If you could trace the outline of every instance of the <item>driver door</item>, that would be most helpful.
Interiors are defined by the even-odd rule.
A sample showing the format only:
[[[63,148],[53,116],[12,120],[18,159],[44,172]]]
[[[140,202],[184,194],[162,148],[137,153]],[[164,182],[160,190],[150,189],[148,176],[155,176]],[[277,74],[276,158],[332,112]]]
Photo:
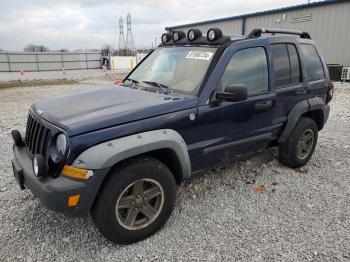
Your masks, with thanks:
[[[198,142],[201,146],[201,159],[194,164],[193,169],[203,169],[203,165],[208,166],[213,166],[222,162],[233,160],[245,155],[253,154],[264,148],[269,142],[271,138],[272,122],[272,109],[275,103],[275,95],[270,91],[269,84],[269,69],[267,54],[265,47],[250,47],[237,50],[233,49],[228,52],[230,59],[216,87],[216,91],[220,89],[225,90],[225,87],[236,84],[247,86],[248,96],[247,100],[238,102],[230,102],[224,101],[217,105],[210,103],[198,107]]]

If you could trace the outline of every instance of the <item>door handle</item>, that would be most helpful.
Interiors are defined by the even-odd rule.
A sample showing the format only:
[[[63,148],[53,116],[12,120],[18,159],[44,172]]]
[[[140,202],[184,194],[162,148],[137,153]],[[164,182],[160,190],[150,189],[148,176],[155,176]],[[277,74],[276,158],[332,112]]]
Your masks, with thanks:
[[[297,96],[298,95],[304,95],[308,92],[304,89],[300,89],[295,92]]]
[[[265,101],[257,102],[255,105],[255,109],[258,110],[266,110],[272,108],[273,103],[272,100],[269,100]]]

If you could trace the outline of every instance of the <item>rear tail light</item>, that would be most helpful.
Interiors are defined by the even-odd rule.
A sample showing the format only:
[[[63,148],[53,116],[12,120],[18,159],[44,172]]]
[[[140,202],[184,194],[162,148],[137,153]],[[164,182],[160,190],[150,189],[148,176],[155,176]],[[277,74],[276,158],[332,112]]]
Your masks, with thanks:
[[[334,86],[332,82],[330,81],[328,85],[328,89],[327,94],[326,103],[328,103],[332,100],[334,93]]]

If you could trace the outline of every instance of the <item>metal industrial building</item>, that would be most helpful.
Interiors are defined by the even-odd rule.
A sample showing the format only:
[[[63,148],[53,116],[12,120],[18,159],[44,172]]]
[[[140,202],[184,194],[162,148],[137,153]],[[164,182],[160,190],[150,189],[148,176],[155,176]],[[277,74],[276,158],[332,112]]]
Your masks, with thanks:
[[[273,28],[294,29],[309,32],[311,37],[315,41],[325,57],[327,64],[339,64],[345,66],[350,66],[350,0],[327,0],[325,1],[316,2],[260,12],[223,18],[164,28],[168,31],[180,30],[186,31],[192,28],[199,28],[204,34],[209,29],[215,27],[220,28],[225,34],[249,34],[250,31],[256,28]]]
[[[91,69],[101,68],[101,58],[101,52],[0,52],[0,72],[18,72],[22,70],[27,71],[45,71],[62,70],[63,68],[68,70]]]

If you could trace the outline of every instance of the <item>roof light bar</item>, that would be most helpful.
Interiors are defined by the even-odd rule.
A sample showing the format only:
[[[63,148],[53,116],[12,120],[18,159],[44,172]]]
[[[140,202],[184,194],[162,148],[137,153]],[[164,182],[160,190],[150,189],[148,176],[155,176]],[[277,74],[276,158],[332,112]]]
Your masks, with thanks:
[[[161,38],[162,43],[164,44],[168,42],[172,39],[172,34],[170,33],[164,33]]]
[[[190,42],[191,42],[198,38],[202,36],[202,32],[198,29],[190,29],[187,34],[187,37]]]
[[[207,39],[212,42],[222,37],[223,35],[222,31],[218,28],[212,28],[208,30],[207,35]]]
[[[186,34],[182,31],[175,31],[173,34],[172,39],[173,37],[174,42],[177,42],[182,39],[186,37]]]

